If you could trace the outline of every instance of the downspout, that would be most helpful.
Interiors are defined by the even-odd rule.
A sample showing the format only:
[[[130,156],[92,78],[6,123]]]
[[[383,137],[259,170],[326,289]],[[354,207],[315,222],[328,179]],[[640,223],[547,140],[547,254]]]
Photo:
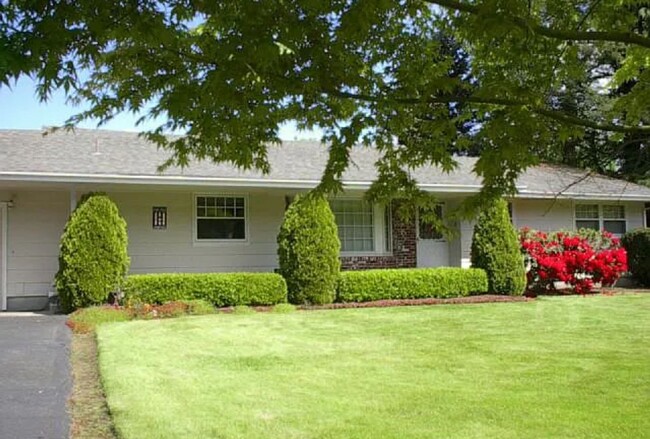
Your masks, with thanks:
[[[7,215],[9,202],[0,202],[0,213],[2,220],[2,225],[0,230],[2,245],[0,249],[0,270],[2,282],[0,284],[0,311],[7,311],[7,284],[8,286],[7,277],[7,259],[8,219]]]

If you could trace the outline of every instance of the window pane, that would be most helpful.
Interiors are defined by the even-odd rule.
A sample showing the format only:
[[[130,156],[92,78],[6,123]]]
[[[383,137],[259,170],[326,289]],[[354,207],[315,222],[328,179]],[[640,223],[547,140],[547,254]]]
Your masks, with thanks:
[[[599,217],[598,205],[591,205],[581,204],[575,206],[575,214],[576,218],[583,219],[598,219]]]
[[[625,219],[625,207],[621,205],[603,205],[603,218],[608,219]]]
[[[604,220],[604,229],[609,232],[614,234],[621,235],[626,233],[626,225],[625,221],[613,220]]]
[[[579,229],[583,229],[581,228],[587,229],[600,230],[600,225],[598,220],[576,220],[576,228]]]
[[[245,220],[241,219],[197,219],[197,239],[245,239]]]
[[[650,203],[645,203],[645,226],[646,228],[650,228]]]

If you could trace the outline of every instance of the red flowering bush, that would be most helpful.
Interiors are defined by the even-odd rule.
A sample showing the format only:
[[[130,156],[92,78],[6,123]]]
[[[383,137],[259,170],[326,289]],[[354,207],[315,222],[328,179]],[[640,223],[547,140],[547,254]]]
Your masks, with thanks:
[[[600,232],[584,229],[577,232],[569,232],[565,231],[546,233],[525,228],[520,231],[520,241],[528,269],[527,273],[528,289],[540,293],[556,290],[555,282],[563,282],[577,293],[583,294],[591,292],[595,284],[599,283],[604,286],[611,286],[627,269],[627,255],[625,249],[621,247],[619,239],[615,238],[612,234],[605,231]]]

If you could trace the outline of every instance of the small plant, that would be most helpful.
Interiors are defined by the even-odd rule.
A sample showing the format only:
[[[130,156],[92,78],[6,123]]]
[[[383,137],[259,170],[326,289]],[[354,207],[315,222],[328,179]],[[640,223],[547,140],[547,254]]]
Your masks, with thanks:
[[[69,315],[66,325],[75,333],[89,333],[94,331],[97,326],[104,323],[119,322],[130,320],[131,318],[130,314],[122,308],[109,306],[95,306],[77,310]]]
[[[516,231],[512,225],[508,214],[507,203],[502,199],[497,199],[480,213],[473,233],[471,249],[471,267],[484,269],[487,274],[489,284],[488,289],[489,293],[516,295],[522,295],[526,287],[526,279],[524,261],[521,253]]]
[[[55,284],[58,294],[62,311],[67,313],[79,308],[105,303],[110,293],[120,288],[128,269],[130,261],[127,252],[128,242],[126,224],[117,207],[105,194],[88,194],[81,201],[70,217],[61,238],[58,273],[55,278]]]
[[[296,311],[296,306],[288,303],[281,303],[283,304],[279,304],[275,305],[272,309],[272,312],[277,313],[283,313],[283,314],[287,313],[291,313]]]
[[[242,305],[237,306],[233,307],[232,313],[235,314],[254,314],[255,310],[252,308],[248,306]]]
[[[214,306],[209,302],[205,300],[199,299],[187,301],[188,307],[187,313],[191,315],[204,315],[213,314],[217,312]]]
[[[334,216],[325,197],[309,194],[298,197],[287,209],[278,237],[278,249],[280,272],[287,282],[289,302],[296,304],[327,304],[334,300],[337,280],[340,269],[340,243]]]
[[[638,229],[625,234],[622,240],[622,244],[627,251],[629,269],[633,277],[643,286],[650,286],[650,229]]]
[[[577,232],[563,231],[548,233],[523,228],[520,234],[521,247],[530,268],[527,274],[529,287],[532,291],[542,294],[556,290],[556,283],[561,282],[565,284],[575,292],[582,294],[591,292],[596,282],[604,286],[611,286],[627,269],[627,256],[618,239],[607,232],[595,232],[591,230],[581,230]]]

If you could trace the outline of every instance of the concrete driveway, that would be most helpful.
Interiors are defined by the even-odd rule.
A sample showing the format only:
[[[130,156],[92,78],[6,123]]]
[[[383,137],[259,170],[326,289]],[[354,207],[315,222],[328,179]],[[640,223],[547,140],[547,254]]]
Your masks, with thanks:
[[[66,316],[41,315],[26,313],[0,313],[0,439],[30,439],[34,438],[63,439],[68,437],[69,426],[66,405],[71,385],[69,365],[70,331],[65,325]]]

